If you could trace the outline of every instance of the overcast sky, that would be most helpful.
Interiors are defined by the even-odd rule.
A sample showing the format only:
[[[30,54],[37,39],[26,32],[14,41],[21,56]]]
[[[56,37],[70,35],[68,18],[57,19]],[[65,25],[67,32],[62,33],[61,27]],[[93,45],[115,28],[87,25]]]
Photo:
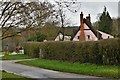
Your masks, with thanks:
[[[113,18],[117,18],[119,14],[118,13],[118,3],[120,0],[72,0],[74,1],[76,1],[81,4],[81,6],[79,10],[79,12],[75,13],[68,12],[66,13],[67,15],[66,14],[67,18],[71,19],[70,20],[70,24],[71,23],[74,25],[79,26],[80,24],[80,13],[83,12],[85,18],[89,13],[91,16],[91,22],[94,22],[98,20],[98,14],[103,12],[104,8],[105,5],[107,9],[107,10],[112,18],[115,17]],[[54,0],[46,0],[46,1],[51,1],[49,2],[54,3]],[[34,0],[28,0],[31,1],[36,1]],[[45,1],[45,0],[38,0],[41,1]],[[71,0],[65,0],[67,1],[71,1]],[[63,1],[61,0],[56,0],[59,1]],[[26,0],[22,0],[24,1]]]
[[[83,12],[85,18],[89,13],[91,16],[91,22],[94,22],[98,20],[98,14],[103,12],[104,8],[105,5],[107,9],[107,10],[112,18],[114,17],[115,18],[119,17],[118,16],[118,2],[81,2],[81,7],[78,13],[74,13],[74,14],[69,12],[68,14],[67,12],[68,16],[66,17],[69,17],[71,21],[74,25],[79,25],[80,20],[79,17],[80,13]]]
[[[119,14],[118,13],[118,4],[119,0],[74,0],[72,1],[77,1],[80,2],[81,6],[80,10],[78,10],[80,11],[76,13],[72,13],[68,12],[66,13],[68,18],[70,19],[70,21],[72,24],[77,26],[80,25],[80,21],[79,16],[80,18],[80,13],[83,12],[85,18],[89,13],[91,16],[91,22],[94,22],[98,20],[98,14],[103,12],[104,8],[104,6],[106,6],[107,10],[112,18],[117,18]],[[71,1],[72,0],[65,0],[67,1]],[[61,0],[56,0],[59,1],[63,1]]]

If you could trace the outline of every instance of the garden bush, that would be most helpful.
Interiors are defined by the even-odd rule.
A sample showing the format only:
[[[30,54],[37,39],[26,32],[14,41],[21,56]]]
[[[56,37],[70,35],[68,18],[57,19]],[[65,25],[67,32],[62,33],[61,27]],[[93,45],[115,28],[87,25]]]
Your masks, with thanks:
[[[24,43],[23,46],[24,46],[25,54],[29,55],[33,57],[39,57],[39,43],[37,42],[27,42],[29,43]]]
[[[38,34],[35,36],[33,36],[28,39],[28,41],[35,41],[42,42],[46,39],[46,35],[42,34]]]
[[[25,43],[24,49],[25,47],[25,53],[33,56],[34,57],[40,57],[41,59],[41,55],[42,53],[42,58],[47,59],[58,60],[65,61],[76,62],[85,63],[89,63],[101,65],[118,65],[120,61],[119,57],[120,55],[120,39],[110,39],[106,40],[95,41],[79,42],[75,42],[71,41],[65,42],[29,42]]]
[[[114,64],[118,64],[118,63],[120,60],[119,61],[120,51],[120,39],[113,39],[109,40],[106,41],[102,40],[99,42],[99,52],[102,56],[103,64],[111,65]]]

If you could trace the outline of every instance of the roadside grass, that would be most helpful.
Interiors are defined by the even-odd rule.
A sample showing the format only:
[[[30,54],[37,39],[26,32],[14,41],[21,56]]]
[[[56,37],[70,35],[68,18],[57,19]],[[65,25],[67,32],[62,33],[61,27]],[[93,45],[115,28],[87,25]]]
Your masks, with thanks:
[[[0,71],[0,72],[2,75],[2,80],[36,80],[34,79],[28,78],[21,76],[11,73],[9,73],[5,71]]]
[[[0,54],[3,54],[3,52],[0,52]]]
[[[9,52],[0,52],[0,54],[5,54],[3,55],[8,54],[9,54]]]
[[[18,63],[26,65],[38,67],[48,69],[59,71],[74,73],[86,75],[96,76],[100,77],[113,78],[120,78],[118,74],[119,71],[120,73],[120,67],[118,66],[112,66],[102,65],[88,64],[90,63],[81,64],[76,62],[76,63],[65,62],[61,61],[53,60],[37,59],[33,60],[21,61],[17,62]]]
[[[29,59],[33,57],[23,54],[16,54],[14,55],[6,55],[0,58],[3,60],[12,60],[25,59]]]

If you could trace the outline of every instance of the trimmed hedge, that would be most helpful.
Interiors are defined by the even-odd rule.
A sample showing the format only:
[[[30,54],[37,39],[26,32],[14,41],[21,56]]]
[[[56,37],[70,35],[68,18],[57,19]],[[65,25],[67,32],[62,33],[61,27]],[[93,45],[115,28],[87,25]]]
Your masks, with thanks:
[[[58,60],[74,62],[87,63],[99,64],[106,65],[118,65],[120,61],[119,57],[120,55],[120,39],[111,39],[107,40],[94,41],[80,42],[71,42],[73,41],[67,42],[29,42],[25,43],[24,49],[25,47],[25,53],[33,56],[34,57],[38,57],[46,59]]]
[[[42,42],[46,39],[46,35],[42,34],[38,34],[35,36],[33,36],[28,39],[28,41],[35,41]]]
[[[30,43],[24,43],[23,45],[25,50],[25,54],[29,55],[33,57],[39,57],[39,42],[32,42]]]

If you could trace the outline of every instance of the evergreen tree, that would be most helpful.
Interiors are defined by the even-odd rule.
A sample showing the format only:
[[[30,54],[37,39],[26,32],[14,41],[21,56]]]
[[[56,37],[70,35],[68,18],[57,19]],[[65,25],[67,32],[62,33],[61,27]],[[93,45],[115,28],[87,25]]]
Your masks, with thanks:
[[[112,32],[112,20],[110,16],[108,10],[107,12],[106,7],[104,7],[104,10],[101,16],[100,16],[98,24],[99,24],[99,30],[104,32],[107,33],[111,34]]]

